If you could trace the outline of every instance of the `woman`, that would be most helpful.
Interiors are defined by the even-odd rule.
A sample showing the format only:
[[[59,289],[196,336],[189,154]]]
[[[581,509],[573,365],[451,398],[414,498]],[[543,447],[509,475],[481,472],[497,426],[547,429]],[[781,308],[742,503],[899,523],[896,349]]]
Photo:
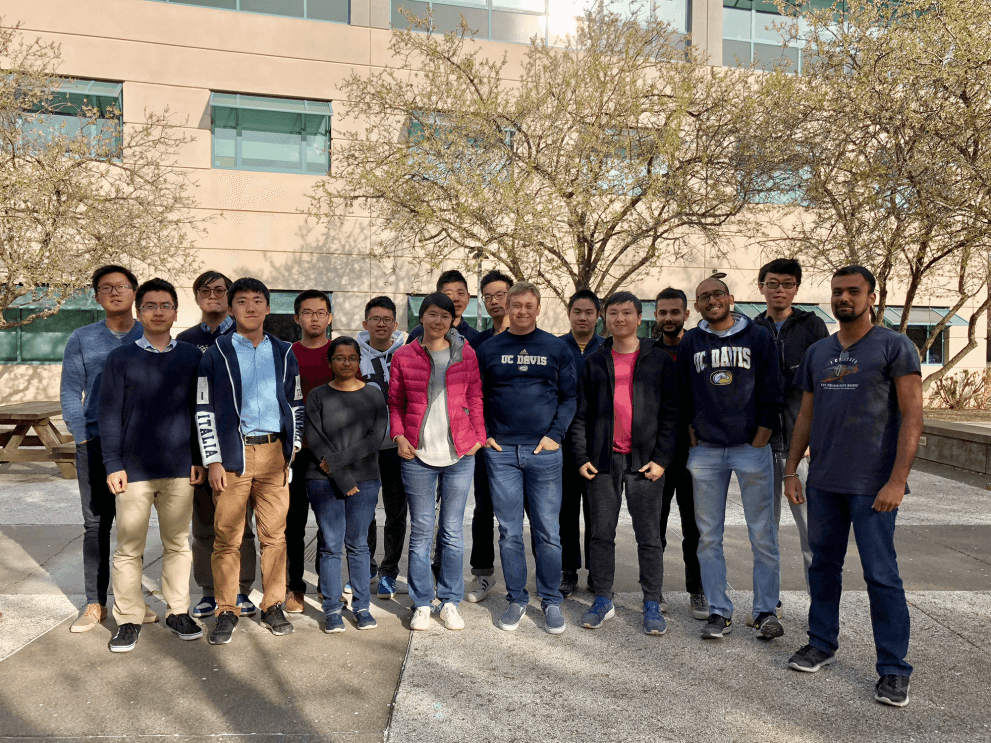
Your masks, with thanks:
[[[311,390],[307,400],[305,414],[305,436],[315,460],[308,469],[306,487],[323,539],[319,547],[319,582],[326,622],[325,633],[344,632],[341,574],[342,547],[346,546],[349,572],[353,576],[367,576],[370,572],[370,559],[366,535],[375,512],[380,484],[378,452],[386,433],[387,413],[380,391],[357,378],[360,361],[360,348],[352,337],[340,337],[330,342],[327,354],[333,375],[331,382]],[[370,592],[368,580],[356,580],[353,585],[352,610],[358,630],[372,629],[378,625],[369,612]]]
[[[475,353],[460,334],[451,328],[456,313],[451,298],[437,292],[422,300],[419,316],[424,336],[399,349],[393,356],[389,392],[390,431],[402,459],[402,475],[409,506],[411,529],[409,544],[409,587],[415,610],[410,626],[414,630],[429,629],[433,590],[430,551],[433,534],[436,493],[440,494],[440,520],[438,538],[441,560],[436,592],[441,602],[440,619],[450,631],[463,629],[464,623],[457,610],[464,593],[463,562],[463,521],[466,502],[474,471],[474,454],[484,445],[486,438],[483,416],[481,384]]]

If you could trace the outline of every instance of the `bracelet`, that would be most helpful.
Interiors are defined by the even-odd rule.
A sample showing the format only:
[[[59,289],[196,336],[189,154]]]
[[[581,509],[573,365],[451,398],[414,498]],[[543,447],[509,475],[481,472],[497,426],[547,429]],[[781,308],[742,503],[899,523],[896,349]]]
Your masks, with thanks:
[[[782,479],[785,479],[791,477],[798,477],[800,476],[796,473],[791,473],[793,474],[787,474],[783,475]]]

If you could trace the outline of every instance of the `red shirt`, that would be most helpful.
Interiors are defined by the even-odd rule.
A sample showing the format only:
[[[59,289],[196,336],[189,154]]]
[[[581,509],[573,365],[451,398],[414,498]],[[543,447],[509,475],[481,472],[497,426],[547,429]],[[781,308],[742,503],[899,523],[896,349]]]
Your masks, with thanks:
[[[634,366],[640,350],[627,354],[620,354],[614,348],[611,352],[615,371],[614,413],[614,432],[613,451],[622,454],[628,454],[632,452],[632,425],[633,419],[632,386]]]
[[[329,339],[321,348],[311,349],[303,346],[301,342],[292,343],[292,350],[299,365],[304,402],[312,389],[330,381],[333,376],[327,356],[328,347],[330,343]]]

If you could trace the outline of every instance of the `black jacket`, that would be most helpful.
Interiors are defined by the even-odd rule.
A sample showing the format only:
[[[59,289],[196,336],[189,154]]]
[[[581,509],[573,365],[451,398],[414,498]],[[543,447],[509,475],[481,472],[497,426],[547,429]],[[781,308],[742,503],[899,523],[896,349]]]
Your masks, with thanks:
[[[827,337],[829,333],[823,320],[814,313],[794,307],[792,314],[786,319],[779,332],[765,311],[760,313],[753,321],[768,330],[775,339],[782,376],[785,404],[783,408],[781,425],[772,440],[772,448],[776,451],[788,451],[793,431],[801,406],[803,392],[794,382],[794,377],[807,349],[814,343]]]
[[[640,341],[640,352],[634,366],[632,392],[633,412],[632,435],[632,467],[638,470],[651,460],[666,469],[671,463],[675,454],[679,399],[677,372],[669,354],[656,346],[660,343],[643,337]],[[609,338],[597,351],[586,358],[578,383],[578,408],[569,431],[568,440],[574,452],[577,467],[591,462],[600,474],[609,472],[614,438],[614,416],[615,370],[612,355],[613,339]]]

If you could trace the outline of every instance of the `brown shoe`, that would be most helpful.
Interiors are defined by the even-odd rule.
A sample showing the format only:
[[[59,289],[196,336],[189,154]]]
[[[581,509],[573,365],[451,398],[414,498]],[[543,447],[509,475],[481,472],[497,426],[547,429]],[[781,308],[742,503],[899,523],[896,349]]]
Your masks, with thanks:
[[[159,617],[146,603],[145,608],[145,613],[141,624],[155,623],[159,621]]]
[[[304,613],[304,592],[298,591],[292,591],[287,593],[285,601],[283,605],[283,610],[287,613],[300,614]]]
[[[88,605],[78,618],[74,621],[70,627],[70,632],[75,633],[82,633],[93,629],[104,621],[107,616],[107,609],[99,604],[95,603]]]

